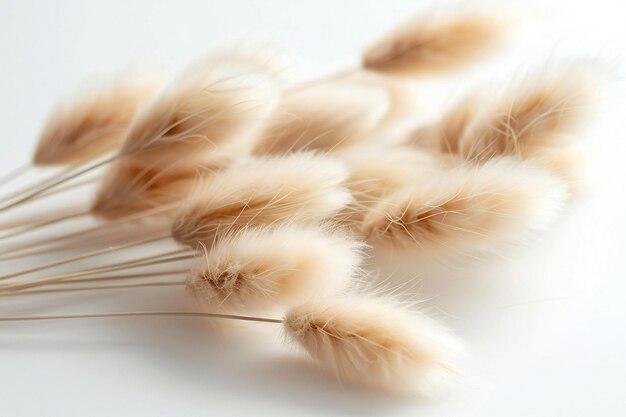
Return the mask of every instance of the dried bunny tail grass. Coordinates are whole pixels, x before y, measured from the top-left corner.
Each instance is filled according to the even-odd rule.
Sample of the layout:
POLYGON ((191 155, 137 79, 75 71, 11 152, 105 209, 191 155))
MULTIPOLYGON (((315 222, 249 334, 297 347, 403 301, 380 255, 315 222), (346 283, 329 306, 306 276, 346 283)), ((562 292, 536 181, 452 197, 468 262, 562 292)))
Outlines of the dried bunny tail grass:
POLYGON ((475 118, 483 104, 481 102, 480 93, 475 93, 467 96, 461 100, 443 115, 437 122, 420 127, 409 134, 405 142, 408 145, 416 146, 422 149, 428 149, 438 152, 450 154, 457 154, 459 151, 459 144, 460 138, 464 135, 470 124, 475 118))
POLYGON ((357 146, 335 154, 336 158, 344 164, 350 173, 346 184, 353 193, 357 201, 368 201, 375 200, 385 194, 396 189, 401 186, 411 183, 418 174, 435 170, 437 162, 435 156, 417 149, 401 146, 384 147, 372 145, 373 146, 357 146))
POLYGON ((184 203, 176 217, 172 229, 172 235, 179 243, 196 247, 200 241, 210 247, 217 233, 250 225, 269 224, 297 216, 308 219, 324 219, 332 216, 351 202, 351 194, 341 186, 349 174, 340 163, 329 158, 311 153, 295 153, 280 157, 263 157, 235 166, 201 182, 191 193, 184 203))
POLYGON ((363 385, 370 388, 403 395, 432 395, 456 377, 453 364, 463 353, 461 345, 444 327, 424 314, 404 309, 389 299, 353 296, 316 300, 289 310, 284 318, 284 326, 287 337, 302 347, 319 363, 333 372, 341 380, 363 385))
POLYGON ((388 91, 385 86, 362 83, 346 79, 321 82, 306 87, 286 91, 283 96, 276 111, 270 119, 264 133, 255 146, 254 154, 283 154, 294 151, 305 150, 331 151, 349 146, 367 139, 367 134, 375 129, 385 117, 389 109, 388 91))
POLYGON ((135 165, 125 160, 118 160, 113 163, 101 184, 89 211, 94 215, 107 220, 120 219, 141 212, 182 201, 189 192, 199 176, 200 168, 190 163, 183 166, 177 165, 167 168, 147 168, 135 165))
POLYGON ((363 257, 364 244, 350 238, 343 232, 322 226, 306 226, 294 224, 286 224, 275 227, 269 226, 243 229, 220 238, 212 249, 207 251, 204 261, 190 276, 186 283, 189 290, 201 300, 209 305, 224 308, 249 309, 254 310, 290 306, 307 300, 314 296, 322 296, 336 293, 346 288, 357 274, 363 257))
POLYGON ((117 148, 123 139, 124 135, 140 106, 154 94, 159 83, 155 80, 143 79, 132 83, 125 82, 116 84, 107 89, 102 89, 77 99, 59 108, 48 121, 40 137, 38 145, 33 158, 33 164, 42 166, 70 164, 77 164, 93 159, 117 148))
POLYGON ((163 154, 170 154, 173 159, 187 158, 197 152, 203 152, 208 149, 229 146, 234 146, 249 149, 251 140, 275 106, 278 99, 278 79, 271 66, 253 54, 242 52, 218 52, 193 66, 158 97, 133 123, 120 152, 120 156, 128 156, 142 160, 143 166, 162 160, 163 154))
POLYGON ((441 249, 459 251, 471 251, 491 249, 489 245, 498 242, 515 242, 532 232, 546 227, 564 203, 568 195, 567 186, 555 176, 530 162, 500 159, 490 161, 483 165, 461 166, 445 172, 436 179, 429 177, 385 197, 366 214, 360 226, 361 233, 374 243, 388 244, 397 247, 416 247, 432 250, 441 249))
POLYGON ((142 165, 143 160, 134 158, 118 158, 109 168, 97 192, 91 207, 91 213, 101 218, 112 220, 121 218, 163 206, 181 203, 191 191, 201 177, 207 177, 224 169, 237 161, 247 157, 227 148, 222 148, 194 155, 194 159, 188 158, 181 161, 172 160, 168 166, 158 161, 148 166, 142 165))
MULTIPOLYGON (((579 62, 574 64, 548 70, 503 94, 492 104, 482 105, 482 111, 477 113, 462 131, 455 132, 458 136, 458 150, 452 145, 451 150, 458 153, 467 160, 483 161, 497 155, 525 156, 529 152, 542 148, 568 144, 571 133, 581 126, 601 92, 604 82, 602 71, 594 63, 579 62)), ((461 108, 460 112, 467 112, 467 109, 461 108)))
POLYGON ((334 154, 336 158, 344 164, 349 172, 349 177, 345 184, 354 196, 354 203, 344 211, 342 218, 347 224, 354 224, 360 222, 365 214, 382 196, 414 182, 420 176, 437 170, 435 156, 414 148, 399 146, 384 147, 378 146, 356 146, 334 154))
POLYGON ((492 13, 467 10, 455 13, 436 11, 419 17, 395 30, 366 49, 362 57, 363 68, 393 75, 416 75, 421 73, 455 69, 474 60, 493 48, 505 31, 505 23, 502 17, 492 13))

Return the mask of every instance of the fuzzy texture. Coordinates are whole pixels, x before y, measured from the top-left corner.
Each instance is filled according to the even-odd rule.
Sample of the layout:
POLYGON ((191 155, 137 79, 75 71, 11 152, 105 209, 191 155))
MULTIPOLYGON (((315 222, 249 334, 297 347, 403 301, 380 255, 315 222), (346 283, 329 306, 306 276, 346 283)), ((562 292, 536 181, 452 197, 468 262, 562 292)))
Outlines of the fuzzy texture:
POLYGON ((296 88, 285 92, 276 111, 270 120, 264 133, 255 147, 255 154, 283 154, 294 151, 305 150, 331 151, 347 147, 367 139, 368 133, 373 131, 385 117, 389 109, 388 91, 385 86, 368 84, 351 80, 335 80, 317 83, 303 88, 296 88))
POLYGON ((504 93, 497 99, 477 106, 469 99, 456 110, 444 120, 443 132, 454 130, 454 134, 446 133, 446 142, 442 144, 442 150, 458 153, 465 160, 482 161, 501 155, 524 157, 535 152, 539 149, 567 145, 571 140, 570 134, 580 127, 598 93, 599 81, 598 70, 594 67, 580 62, 578 65, 559 70, 544 71, 538 79, 531 79, 518 87, 504 93), (461 117, 465 120, 464 125, 453 129, 447 125, 461 117), (474 116, 469 122, 464 114, 469 113, 468 107, 475 108, 474 116))
POLYGON ((363 256, 363 244, 350 238, 344 233, 317 226, 305 226, 294 224, 288 224, 275 227, 261 227, 247 228, 221 238, 210 251, 206 251, 206 256, 199 268, 191 274, 187 281, 187 288, 197 297, 210 306, 218 305, 225 309, 267 310, 295 305, 316 296, 330 295, 345 289, 356 275, 363 256))
POLYGON ((237 151, 249 150, 254 136, 276 104, 278 96, 277 80, 273 71, 256 57, 243 54, 223 52, 213 55, 189 69, 146 109, 133 123, 120 151, 120 156, 133 158, 138 165, 149 166, 156 164, 169 165, 172 159, 181 160, 211 150, 232 147, 237 151))
POLYGON ((415 182, 420 176, 436 171, 436 160, 432 155, 413 148, 399 146, 391 147, 369 146, 357 146, 340 152, 335 155, 346 167, 349 171, 349 177, 346 183, 355 200, 354 204, 345 211, 344 219, 351 223, 360 221, 365 213, 384 195, 415 182))
POLYGON ((154 93, 157 87, 156 81, 141 80, 133 84, 119 84, 80 98, 59 108, 48 121, 40 136, 37 148, 34 154, 33 163, 40 166, 71 164, 78 164, 98 157, 118 147, 141 104, 148 100, 154 93))
POLYGON ((144 167, 133 163, 133 158, 116 160, 109 168, 98 189, 91 207, 92 214, 107 220, 113 220, 141 212, 165 206, 180 203, 189 194, 200 177, 206 177, 226 167, 232 160, 225 157, 218 159, 213 151, 184 163, 173 163, 170 167, 165 167, 155 164, 150 167, 144 167))
POLYGON ((289 310, 284 319, 284 326, 287 337, 302 347, 318 362, 333 372, 341 380, 363 385, 370 388, 400 394, 432 395, 453 376, 452 364, 462 352, 460 345, 440 324, 423 314, 403 309, 390 300, 354 296, 316 300, 289 310))
POLYGON ((367 69, 395 75, 413 75, 431 71, 454 69, 477 58, 493 47, 496 41, 500 39, 503 31, 503 21, 491 14, 467 11, 463 13, 443 15, 437 12, 422 16, 398 28, 366 49, 362 58, 362 66, 367 69))
POLYGON ((351 195, 342 185, 348 175, 346 169, 339 163, 326 157, 308 153, 295 153, 280 157, 265 157, 252 160, 244 164, 234 166, 200 183, 185 201, 172 226, 172 235, 180 244, 196 247, 200 242, 210 248, 217 234, 250 225, 269 224, 286 220, 297 216, 301 219, 318 220, 332 216, 351 202, 351 195))
POLYGON ((360 232, 372 242, 407 248, 443 249, 454 252, 488 249, 493 242, 514 242, 533 231, 545 228, 563 205, 568 195, 566 185, 554 175, 529 162, 523 162, 504 159, 497 159, 480 166, 461 166, 443 173, 435 178, 429 176, 382 198, 365 216, 360 226, 360 232))

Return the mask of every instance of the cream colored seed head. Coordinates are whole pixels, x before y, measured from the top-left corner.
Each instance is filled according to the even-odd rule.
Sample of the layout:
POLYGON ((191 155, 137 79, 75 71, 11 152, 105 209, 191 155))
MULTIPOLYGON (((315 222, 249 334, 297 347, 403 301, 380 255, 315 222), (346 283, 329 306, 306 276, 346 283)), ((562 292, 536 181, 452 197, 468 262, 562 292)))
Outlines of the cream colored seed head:
POLYGON ((316 296, 330 295, 345 289, 356 275, 362 259, 363 244, 350 238, 339 230, 330 230, 326 227, 287 224, 278 226, 266 226, 246 228, 223 237, 208 251, 199 268, 190 275, 187 285, 194 295, 210 306, 219 306, 224 309, 265 310, 294 305, 316 296))
POLYGON ((33 158, 33 164, 41 166, 71 164, 78 164, 98 157, 109 151, 115 150, 122 141, 127 130, 140 106, 154 94, 158 84, 155 80, 142 80, 133 84, 119 84, 78 99, 73 102, 58 109, 48 121, 40 137, 38 145, 33 158))
POLYGON ((388 112, 389 104, 388 92, 384 86, 361 83, 351 80, 333 80, 285 91, 277 109, 269 120, 268 125, 259 141, 255 146, 254 154, 283 154, 294 151, 307 150, 332 151, 344 148, 367 140, 368 136, 378 125, 388 112))
POLYGON ((141 165, 148 166, 156 163, 168 165, 171 159, 180 160, 194 157, 196 153, 232 146, 249 150, 252 139, 276 104, 278 93, 277 79, 271 69, 263 64, 255 57, 233 53, 216 53, 188 70, 143 112, 134 121, 120 151, 120 155, 138 160, 141 165), (169 157, 164 161, 164 155, 169 157))
POLYGON ((431 395, 448 382, 453 374, 452 364, 462 352, 459 342, 454 338, 439 324, 425 315, 401 308, 390 300, 353 296, 315 300, 289 310, 286 315, 284 325, 287 337, 299 345, 324 367, 330 370, 341 380, 392 393, 410 395, 414 394, 431 395))
POLYGON ((353 200, 350 194, 342 185, 348 175, 346 169, 338 162, 326 157, 309 153, 295 153, 280 157, 267 157, 257 158, 240 165, 235 166, 203 181, 196 186, 184 203, 175 219, 172 229, 172 236, 182 244, 195 247, 201 242, 210 247, 218 233, 234 230, 245 226, 270 224, 287 220, 297 217, 303 220, 318 220, 331 217, 353 200))
POLYGON ((384 197, 365 215, 360 228, 362 234, 375 244, 385 244, 403 248, 438 249, 450 252, 484 250, 495 242, 514 242, 534 231, 544 229, 563 205, 568 195, 567 186, 557 177, 532 163, 502 159, 489 161, 483 166, 462 166, 443 173, 437 178, 425 178, 384 197))
POLYGON ((394 75, 418 75, 425 72, 432 72, 455 69, 475 59, 491 49, 502 37, 504 26, 501 18, 492 13, 465 11, 456 14, 452 13, 444 14, 435 12, 421 16, 393 31, 367 48, 363 54, 362 63, 364 68, 394 75))

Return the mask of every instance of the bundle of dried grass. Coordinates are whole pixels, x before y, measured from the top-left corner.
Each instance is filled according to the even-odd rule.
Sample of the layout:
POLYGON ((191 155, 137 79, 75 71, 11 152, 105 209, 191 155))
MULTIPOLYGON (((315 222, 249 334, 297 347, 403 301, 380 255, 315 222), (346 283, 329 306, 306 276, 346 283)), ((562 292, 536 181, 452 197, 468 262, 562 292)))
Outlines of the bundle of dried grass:
POLYGON ((81 216, 93 215, 106 221, 88 229, 1 249, 5 258, 46 254, 87 247, 87 240, 105 247, 0 276, 0 297, 170 286, 194 295, 208 312, 144 311, 53 316, 0 317, 0 321, 109 317, 171 316, 239 320, 282 324, 285 335, 342 380, 393 393, 430 395, 454 373, 453 360, 463 349, 443 327, 425 315, 405 309, 393 300, 355 294, 359 283, 366 275, 364 260, 369 245, 441 252, 447 255, 492 249, 494 243, 515 241, 547 226, 563 206, 570 192, 568 185, 579 166, 577 149, 568 141, 596 90, 594 71, 587 68, 545 75, 540 81, 497 98, 473 96, 460 102, 436 124, 421 128, 402 144, 401 126, 414 124, 413 94, 405 77, 458 68, 483 54, 502 36, 502 20, 489 13, 463 13, 448 16, 430 15, 402 27, 366 50, 360 69, 282 89, 272 65, 252 53, 219 52, 191 67, 140 112, 137 107, 146 94, 140 86, 106 93, 72 110, 56 114, 45 130, 33 161, 41 165, 70 165, 69 171, 6 198, 0 212, 58 191, 60 186, 108 164, 108 169, 88 210, 33 224, 23 223, 10 237, 81 216), (42 271, 170 239, 183 247, 129 260, 110 259, 108 263, 29 279, 42 271), (115 231, 101 239, 96 233, 132 223, 132 238, 115 231), (259 310, 283 313, 283 319, 242 315, 259 310), (150 229, 144 220, 158 217, 158 228, 150 229), (130 271, 148 267, 166 268, 144 272, 130 271), (114 157, 97 160, 118 147, 114 157))

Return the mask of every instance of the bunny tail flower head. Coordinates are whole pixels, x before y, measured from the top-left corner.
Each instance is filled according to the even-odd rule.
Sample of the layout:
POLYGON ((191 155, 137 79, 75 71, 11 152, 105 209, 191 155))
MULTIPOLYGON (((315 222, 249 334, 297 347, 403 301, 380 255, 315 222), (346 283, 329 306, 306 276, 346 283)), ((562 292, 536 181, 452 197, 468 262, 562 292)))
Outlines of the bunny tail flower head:
POLYGON ((386 115, 389 109, 389 93, 385 86, 368 84, 351 80, 337 80, 318 83, 307 87, 285 92, 276 111, 270 119, 267 128, 256 145, 254 154, 284 154, 289 152, 305 150, 331 151, 344 148, 368 139, 368 133, 372 132, 386 115))
POLYGON ((237 164, 199 183, 182 205, 172 227, 172 236, 181 244, 196 247, 200 241, 210 248, 217 233, 229 231, 246 226, 272 223, 287 220, 296 216, 309 220, 319 220, 331 217, 352 201, 350 193, 342 186, 348 175, 346 169, 339 163, 329 158, 311 153, 295 153, 280 157, 267 157, 257 158, 242 164, 237 164))
POLYGON ((127 130, 140 106, 154 94, 157 88, 157 81, 145 79, 132 84, 126 83, 116 84, 109 88, 94 92, 59 108, 48 121, 40 137, 39 142, 34 154, 33 163, 40 166, 71 164, 78 164, 96 158, 107 152, 114 150, 122 141, 127 130))
POLYGON ((568 196, 567 186, 555 176, 532 163, 502 159, 492 160, 481 166, 461 166, 444 173, 436 180, 425 178, 386 196, 366 214, 361 224, 361 233, 373 243, 391 245, 396 247, 428 249, 443 249, 451 252, 482 250, 494 242, 515 242, 534 231, 544 229, 563 205, 568 196))
POLYGON ((397 29, 373 44, 363 52, 362 64, 365 69, 396 75, 412 76, 426 72, 432 72, 455 69, 472 61, 491 49, 503 36, 505 25, 501 18, 491 13, 472 11, 465 11, 454 14, 443 14, 436 12, 419 17, 397 29))
POLYGON ((392 300, 352 296, 315 300, 289 310, 284 318, 284 326, 287 338, 303 348, 312 358, 331 371, 341 380, 365 386, 372 389, 403 395, 432 395, 455 378, 453 364, 463 353, 460 343, 441 325, 426 315, 401 308, 392 300))
POLYGON ((569 145, 572 141, 571 137, 588 117, 589 113, 602 89, 604 80, 598 66, 582 62, 575 65, 551 69, 515 88, 500 94, 500 98, 490 103, 483 103, 473 107, 482 109, 467 123, 464 130, 459 129, 458 144, 449 148, 457 151, 464 159, 474 161, 484 161, 495 156, 513 156, 530 157, 537 152, 541 153, 543 149, 569 145))
POLYGON ((133 122, 120 151, 121 157, 131 157, 144 166, 161 162, 164 154, 171 160, 173 154, 180 155, 179 159, 192 156, 197 152, 203 152, 208 149, 232 146, 250 149, 251 139, 274 107, 278 98, 278 82, 274 70, 254 56, 225 52, 214 54, 192 67, 167 89, 143 112, 133 122))
POLYGON ((187 287, 197 297, 210 306, 218 305, 224 309, 241 308, 254 310, 287 307, 303 302, 313 297, 336 293, 346 288, 359 270, 363 255, 363 244, 350 238, 339 230, 331 230, 327 227, 285 224, 283 225, 246 228, 223 237, 207 252, 205 259, 187 281, 187 287))
POLYGON ((190 191, 203 170, 202 165, 190 162, 183 165, 175 164, 169 167, 144 167, 135 165, 130 161, 118 160, 110 167, 99 188, 91 207, 91 212, 98 217, 109 220, 113 220, 137 213, 154 209, 182 201, 190 191))

